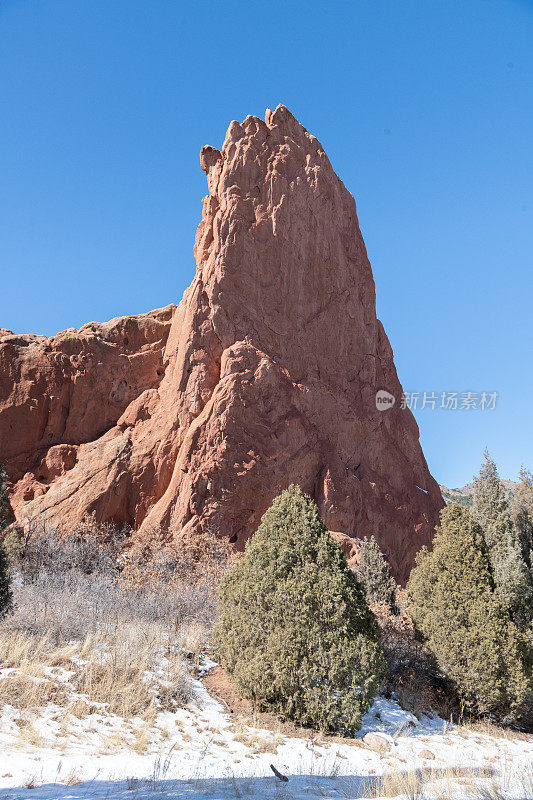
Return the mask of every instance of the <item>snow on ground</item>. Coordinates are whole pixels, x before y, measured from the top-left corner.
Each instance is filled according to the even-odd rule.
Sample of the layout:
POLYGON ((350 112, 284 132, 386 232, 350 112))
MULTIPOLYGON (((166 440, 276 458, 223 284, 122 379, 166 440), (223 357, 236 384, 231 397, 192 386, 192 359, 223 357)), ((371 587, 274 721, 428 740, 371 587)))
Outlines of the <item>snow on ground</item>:
POLYGON ((483 768, 503 777, 503 794, 494 798, 529 798, 515 780, 519 772, 533 764, 533 739, 496 738, 448 725, 438 718, 417 719, 392 701, 378 698, 366 716, 358 738, 353 743, 286 737, 271 731, 235 725, 221 704, 213 699, 199 680, 195 682, 195 701, 176 712, 160 712, 154 725, 138 720, 128 721, 106 713, 105 709, 81 719, 66 716, 64 709, 50 704, 31 721, 12 707, 6 705, 0 718, 0 800, 68 800, 120 798, 147 800, 158 798, 224 799, 245 798, 296 800, 323 797, 353 799, 367 796, 379 776, 390 772, 408 773, 414 770, 442 775, 441 783, 449 782, 449 770, 454 767, 456 783, 464 773, 463 789, 448 790, 439 799, 484 797, 473 792, 467 777, 473 768, 483 768), (390 742, 391 750, 382 756, 365 746, 360 739, 368 731, 380 733, 390 742), (282 782, 272 774, 271 763, 290 780, 282 782), (420 756, 422 750, 428 750, 436 757, 431 761, 420 756))

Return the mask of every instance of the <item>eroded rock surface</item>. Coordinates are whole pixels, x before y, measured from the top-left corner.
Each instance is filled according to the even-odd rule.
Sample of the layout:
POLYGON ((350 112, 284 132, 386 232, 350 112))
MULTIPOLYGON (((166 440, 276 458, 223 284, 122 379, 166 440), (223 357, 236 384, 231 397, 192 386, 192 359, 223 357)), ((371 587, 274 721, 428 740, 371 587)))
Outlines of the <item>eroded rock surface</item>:
POLYGON ((88 323, 79 330, 69 329, 53 337, 30 335, 15 335, 10 331, 0 330, 0 456, 6 467, 13 489, 11 501, 19 516, 30 512, 29 501, 44 496, 58 478, 73 469, 77 462, 79 445, 98 439, 113 426, 132 401, 146 391, 157 387, 164 372, 163 352, 176 306, 170 306, 139 316, 117 318, 105 324, 88 323))
POLYGON ((383 388, 399 399, 402 391, 394 366, 391 347, 375 311, 374 282, 357 218, 355 201, 334 172, 320 144, 282 105, 262 119, 251 116, 230 125, 222 148, 202 147, 201 162, 209 187, 195 241, 196 275, 178 307, 62 333, 55 338, 11 336, 0 338, 0 451, 13 483, 13 504, 19 520, 44 512, 51 521, 79 519, 84 513, 133 525, 140 536, 151 525, 164 525, 176 536, 212 531, 242 546, 275 496, 293 482, 315 497, 327 527, 352 538, 375 534, 398 578, 405 579, 419 546, 430 541, 443 502, 437 485, 429 473, 419 442, 417 425, 410 411, 396 405, 384 412, 376 410, 375 391, 383 388))

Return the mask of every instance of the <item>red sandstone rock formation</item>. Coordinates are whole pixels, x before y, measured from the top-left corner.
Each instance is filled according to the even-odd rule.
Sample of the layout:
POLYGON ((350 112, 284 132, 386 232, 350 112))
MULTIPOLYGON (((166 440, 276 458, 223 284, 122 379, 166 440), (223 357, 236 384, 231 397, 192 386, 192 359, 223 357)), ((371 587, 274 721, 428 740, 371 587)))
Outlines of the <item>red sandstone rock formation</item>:
POLYGON ((383 388, 399 398, 402 393, 386 334, 376 317, 374 284, 356 214, 355 201, 334 172, 320 144, 282 105, 263 120, 249 115, 243 123, 231 122, 222 150, 204 146, 200 158, 209 188, 195 242, 196 276, 173 315, 172 307, 140 317, 126 318, 63 333, 53 338, 8 336, 0 339, 0 453, 12 481, 12 502, 19 521, 43 512, 53 522, 78 519, 87 513, 135 526, 140 537, 150 525, 164 525, 176 536, 212 531, 242 546, 275 496, 293 482, 315 497, 327 527, 350 536, 376 535, 398 579, 405 579, 419 546, 430 541, 442 501, 439 488, 429 473, 419 444, 417 424, 409 411, 396 406, 384 412, 376 410, 375 391, 383 388))
POLYGON ((105 324, 88 323, 79 330, 69 329, 51 338, 33 335, 18 336, 0 328, 0 457, 6 466, 13 489, 10 501, 20 517, 32 512, 27 503, 46 494, 56 480, 77 465, 79 444, 95 441, 114 425, 130 403, 142 393, 158 386, 163 374, 163 355, 175 306, 170 306, 142 315, 115 319, 105 324))

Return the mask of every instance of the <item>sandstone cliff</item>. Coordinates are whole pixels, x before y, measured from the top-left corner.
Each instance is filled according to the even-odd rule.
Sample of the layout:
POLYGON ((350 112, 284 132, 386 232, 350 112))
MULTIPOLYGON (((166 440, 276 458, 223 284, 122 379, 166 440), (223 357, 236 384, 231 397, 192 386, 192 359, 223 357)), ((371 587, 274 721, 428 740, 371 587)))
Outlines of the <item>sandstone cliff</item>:
POLYGON ((209 189, 195 241, 196 275, 178 307, 66 332, 53 338, 7 335, 0 338, 0 454, 12 482, 12 503, 20 521, 41 513, 57 524, 93 512, 98 519, 132 524, 140 537, 150 525, 165 525, 175 536, 211 531, 242 546, 275 495, 293 482, 315 497, 328 528, 353 537, 375 534, 399 579, 405 579, 419 546, 429 542, 443 502, 437 485, 429 473, 419 442, 417 424, 409 411, 396 406, 384 412, 376 410, 375 391, 385 389, 399 399, 402 390, 395 371, 391 347, 376 314, 373 277, 356 216, 355 201, 334 172, 319 142, 281 105, 264 120, 249 115, 243 123, 232 122, 221 150, 205 146, 200 154, 209 189))

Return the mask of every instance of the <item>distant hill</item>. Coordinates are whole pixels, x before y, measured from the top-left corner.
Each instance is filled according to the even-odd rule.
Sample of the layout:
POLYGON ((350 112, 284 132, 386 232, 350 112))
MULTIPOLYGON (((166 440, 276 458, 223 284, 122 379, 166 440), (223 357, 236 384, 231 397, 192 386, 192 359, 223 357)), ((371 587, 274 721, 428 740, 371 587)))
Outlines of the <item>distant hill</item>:
MULTIPOLYGON (((443 498, 447 504, 454 502, 458 503, 467 507, 471 507, 473 500, 473 482, 460 488, 455 488, 451 489, 440 484, 440 488, 443 498)), ((502 483, 504 487, 506 498, 509 499, 517 486, 518 486, 518 482, 502 479, 502 483)))

